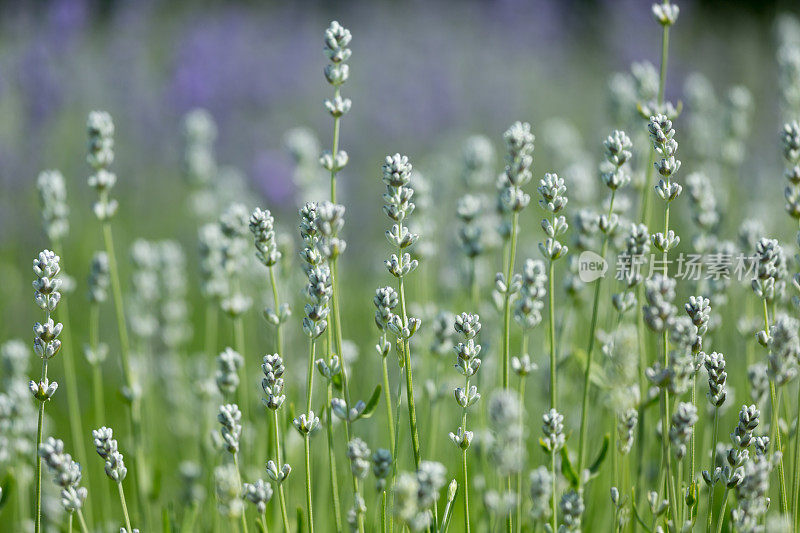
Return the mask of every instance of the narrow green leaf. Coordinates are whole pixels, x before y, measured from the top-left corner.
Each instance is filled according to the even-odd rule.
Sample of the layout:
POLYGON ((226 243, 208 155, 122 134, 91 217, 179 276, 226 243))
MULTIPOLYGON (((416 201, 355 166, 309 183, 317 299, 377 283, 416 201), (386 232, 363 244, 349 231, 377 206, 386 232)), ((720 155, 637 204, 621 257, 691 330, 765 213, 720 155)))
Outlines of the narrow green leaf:
POLYGON ((366 419, 371 417, 378 405, 380 401, 380 396, 382 388, 379 383, 375 388, 372 394, 369 399, 366 403, 366 407, 359 417, 361 419, 366 419))
POLYGON ((562 463, 561 465, 562 473, 569 483, 572 488, 577 489, 579 485, 579 478, 570 460, 568 451, 565 445, 561 450, 562 463))
POLYGON ((610 435, 605 433, 602 445, 599 454, 589 468, 590 473, 594 475, 598 472, 607 455, 609 449, 610 441, 610 435))

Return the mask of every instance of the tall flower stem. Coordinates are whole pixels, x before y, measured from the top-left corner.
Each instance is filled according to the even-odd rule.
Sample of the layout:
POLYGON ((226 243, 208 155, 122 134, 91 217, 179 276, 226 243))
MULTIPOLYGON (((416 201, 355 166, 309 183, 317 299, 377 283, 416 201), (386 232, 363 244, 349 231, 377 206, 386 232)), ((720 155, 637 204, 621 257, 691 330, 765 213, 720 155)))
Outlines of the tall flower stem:
MULTIPOLYGON (((283 462, 281 444, 279 420, 277 410, 272 409, 273 419, 273 428, 275 436, 275 448, 278 468, 282 468, 283 462)), ((291 531, 289 524, 284 490, 282 483, 278 483, 277 486, 282 520, 284 531, 291 531)))
MULTIPOLYGON (((650 195, 649 193, 654 171, 655 153, 654 147, 651 146, 649 153, 649 158, 645 173, 645 179, 642 191, 642 201, 640 217, 640 222, 648 225, 650 204, 650 195)), ((659 108, 663 105, 664 101, 665 85, 668 61, 669 43, 669 25, 663 25, 662 29, 661 60, 659 78, 658 100, 657 101, 659 108)))
POLYGON ((718 520, 717 529, 717 533, 722 533, 724 520, 728 497, 729 487, 728 489, 727 485, 724 491, 723 500, 718 520))
POLYGON ((517 236, 519 212, 515 210, 512 216, 512 224, 510 238, 510 244, 507 265, 506 280, 507 288, 504 298, 504 316, 503 339, 502 345, 503 353, 502 371, 503 371, 502 383, 504 389, 509 389, 509 370, 510 348, 510 332, 511 310, 511 294, 510 290, 514 268, 517 244, 517 236))
MULTIPOLYGON (((413 378, 411 364, 410 344, 408 340, 403 341, 403 356, 405 369, 406 385, 406 396, 408 405, 413 457, 414 457, 415 469, 419 469, 421 461, 419 438, 417 428, 417 422, 413 386, 413 378)), ((404 277, 400 277, 398 290, 404 328, 408 327, 408 320, 404 284, 404 277)))
MULTIPOLYGON (((395 440, 394 419, 392 409, 392 402, 387 363, 387 356, 383 357, 381 362, 382 366, 382 372, 384 395, 384 399, 386 404, 386 408, 388 432, 390 443, 390 448, 394 449, 395 440)), ((382 342, 386 343, 386 335, 385 332, 382 336, 382 342)))
POLYGON ((77 514, 82 533, 89 533, 89 530, 85 521, 85 519, 82 511, 79 507, 76 512, 77 514))
MULTIPOLYGON (((311 465, 310 442, 310 430, 304 434, 305 467, 306 471, 305 479, 306 489, 307 517, 307 527, 309 533, 313 533, 314 529, 313 522, 313 513, 311 483, 311 465)), ((309 342, 309 358, 307 382, 307 405, 306 412, 310 414, 312 407, 313 380, 315 353, 315 339, 312 337, 309 342)))
MULTIPOLYGON (((241 487, 242 485, 242 481, 237 453, 233 453, 233 460, 238 482, 238 486, 241 487)), ((245 509, 243 508, 240 516, 241 522, 241 529, 243 533, 248 533, 246 514, 245 509)))
MULTIPOLYGON (((37 426, 36 457, 35 492, 35 509, 34 513, 35 521, 35 533, 41 533, 41 491, 42 471, 41 458, 38 453, 42 440, 44 412, 44 401, 40 401, 37 426)), ((47 360, 45 359, 43 364, 42 375, 42 383, 47 377, 47 360)))
MULTIPOLYGON (((584 376, 579 443, 578 472, 583 472, 583 468, 585 463, 586 447, 585 441, 588 423, 587 417, 591 369, 595 342, 599 303, 602 281, 603 277, 600 277, 595 283, 595 287, 591 319, 589 330, 588 346, 586 356, 586 365, 584 376)), ((609 234, 605 233, 603 239, 601 249, 601 258, 605 260, 608 248, 609 234)), ((610 217, 613 213, 613 209, 616 191, 612 191, 607 216, 610 217)), ((579 483, 582 487, 582 476, 579 483)))
MULTIPOLYGON (((274 266, 269 267, 270 282, 273 295, 273 300, 275 308, 275 312, 279 314, 279 295, 277 287, 276 276, 274 270, 274 266)), ((276 326, 276 353, 283 355, 282 328, 282 322, 279 322, 276 326)))
POLYGON ((136 479, 137 493, 142 516, 146 516, 146 498, 145 481, 148 472, 143 447, 141 408, 138 387, 134 381, 130 361, 130 347, 121 286, 118 268, 115 253, 112 230, 110 222, 103 221, 103 234, 105 249, 108 259, 109 269, 120 343, 120 349, 123 378, 131 396, 127 402, 132 429, 134 449, 134 455, 136 459, 136 479))
MULTIPOLYGON (((780 429, 778 423, 779 417, 780 397, 776 395, 776 389, 774 380, 770 380, 771 422, 771 426, 774 433, 776 445, 776 450, 782 450, 781 435, 780 429)), ((784 472, 784 466, 783 455, 781 452, 778 462, 779 492, 779 509, 782 514, 786 512, 787 508, 786 486, 784 472)), ((768 335, 770 331, 769 322, 769 315, 767 305, 767 300, 762 298, 765 331, 768 335)))
MULTIPOLYGON (((467 466, 467 448, 462 448, 462 459, 464 495, 465 517, 465 532, 470 533, 469 492, 469 482, 467 466)), ((462 410, 462 414, 461 427, 466 434, 467 428, 467 405, 462 410)), ((466 394, 469 394, 470 386, 470 377, 468 373, 465 377, 465 385, 464 390, 466 394)))
POLYGON ((133 528, 132 528, 123 487, 120 481, 117 485, 120 501, 123 512, 126 528, 127 533, 133 533, 133 528))
POLYGON ((334 518, 336 527, 336 531, 342 531, 342 522, 338 487, 336 459, 334 451, 333 440, 332 413, 330 409, 331 402, 333 398, 332 387, 332 383, 329 379, 327 389, 327 421, 326 428, 328 445, 329 467, 329 471, 331 486, 331 492, 333 503, 334 518))
MULTIPOLYGON (((517 472, 517 485, 516 489, 517 493, 517 512, 516 529, 517 533, 521 532, 522 518, 522 504, 523 500, 522 489, 522 472, 517 472)), ((525 385, 526 377, 522 375, 520 379, 519 390, 520 418, 519 422, 521 428, 525 428, 524 421, 525 391, 525 385)), ((523 347, 522 354, 525 354, 527 342, 527 335, 523 333, 523 347)), ((520 433, 519 443, 520 449, 524 449, 523 434, 521 431, 520 433)))
MULTIPOLYGON (((77 451, 78 462, 82 464, 88 464, 83 433, 83 426, 81 418, 73 350, 74 344, 71 337, 73 332, 70 322, 69 302, 65 299, 60 305, 59 319, 64 325, 66 337, 62 342, 62 348, 61 353, 63 357, 65 377, 67 388, 67 403, 71 434, 74 447, 77 451)), ((61 241, 53 241, 52 245, 57 253, 63 252, 61 241)))
MULTIPOLYGON (((99 361, 92 362, 92 392, 94 408, 94 427, 100 427, 105 425, 105 405, 102 369, 99 361)), ((89 345, 92 352, 96 354, 99 348, 99 305, 93 302, 90 307, 89 326, 89 345)), ((102 522, 106 522, 106 513, 109 506, 108 495, 108 491, 100 489, 101 499, 99 516, 102 522)))
MULTIPOLYGON (((718 430, 719 408, 715 406, 714 413, 711 446, 711 457, 710 461, 709 472, 714 472, 714 463, 716 451, 716 445, 718 430)), ((710 485, 708 492, 708 504, 707 531, 711 530, 713 519, 713 507, 714 485, 710 485)), ((720 520, 724 517, 720 516, 720 520)))
MULTIPOLYGON (((793 520, 795 531, 800 530, 800 495, 797 493, 800 492, 800 431, 795 433, 794 460, 793 483, 792 498, 793 520)), ((800 406, 800 386, 798 386, 798 393, 796 405, 800 406)), ((800 415, 797 420, 800 421, 800 415)))

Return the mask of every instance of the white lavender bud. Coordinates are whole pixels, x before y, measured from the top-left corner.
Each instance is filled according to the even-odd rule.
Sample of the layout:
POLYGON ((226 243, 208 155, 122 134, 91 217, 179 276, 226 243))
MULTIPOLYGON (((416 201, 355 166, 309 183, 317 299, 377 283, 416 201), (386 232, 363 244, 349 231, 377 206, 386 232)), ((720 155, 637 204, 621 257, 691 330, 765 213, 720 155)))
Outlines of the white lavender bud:
POLYGON ((312 434, 319 428, 320 420, 311 409, 307 414, 303 413, 293 419, 293 424, 296 430, 303 436, 312 434))
POLYGON ((725 401, 727 394, 725 386, 727 377, 725 370, 725 360, 723 355, 717 352, 713 352, 705 358, 705 366, 708 376, 709 391, 707 395, 710 403, 715 407, 720 407, 725 401))
POLYGON ((551 409, 542 416, 543 423, 542 428, 544 437, 541 443, 548 452, 553 454, 558 453, 560 449, 565 445, 566 438, 563 432, 563 427, 564 416, 554 409, 551 409))
POLYGON ((798 373, 797 362, 800 353, 800 339, 798 339, 798 329, 800 329, 800 321, 783 314, 779 314, 770 328, 768 366, 768 376, 779 386, 783 385, 794 378, 798 373))
POLYGON ((386 331, 395 307, 399 304, 399 298, 397 292, 391 287, 386 287, 378 288, 373 299, 373 303, 376 308, 375 315, 375 322, 378 328, 382 331, 386 331))
POLYGON ((88 280, 88 298, 91 303, 95 304, 105 302, 107 298, 107 293, 110 282, 108 258, 105 252, 95 252, 92 258, 88 280))
POLYGON ((488 183, 491 179, 491 169, 494 163, 495 155, 495 151, 490 140, 484 136, 480 135, 476 135, 468 138, 465 143, 462 152, 463 164, 464 168, 463 173, 463 180, 466 187, 470 189, 479 187, 488 183))
POLYGON ((562 495, 559 505, 560 510, 564 527, 566 531, 580 532, 581 528, 581 521, 585 508, 583 499, 580 493, 571 489, 562 495))
POLYGON ((98 200, 93 206, 93 211, 98 220, 105 221, 114 216, 118 207, 117 201, 109 198, 109 192, 116 182, 116 175, 108 170, 114 159, 114 125, 111 117, 107 112, 94 111, 89 114, 87 122, 88 138, 88 147, 87 162, 95 172, 88 180, 89 186, 96 190, 99 196, 98 200))
POLYGON ((386 486, 386 479, 391 472, 393 459, 392 461, 391 451, 381 448, 372 453, 372 470, 376 480, 376 490, 383 491, 386 486))
POLYGON ((464 338, 464 342, 460 342, 453 348, 457 356, 455 367, 462 375, 469 377, 475 374, 480 367, 481 361, 478 357, 481 350, 481 345, 475 343, 475 337, 481 328, 480 317, 475 314, 463 313, 455 317, 454 326, 455 331, 464 338))
POLYGON ((71 513, 82 508, 88 493, 86 488, 78 486, 81 480, 81 467, 77 462, 73 461, 71 456, 64 452, 64 443, 50 436, 46 441, 40 444, 38 453, 53 475, 55 484, 61 488, 61 503, 65 510, 71 513))
POLYGON ((756 363, 749 366, 747 370, 748 382, 750 386, 750 390, 751 398, 759 405, 765 401, 769 393, 769 381, 767 364, 762 363, 756 363))
POLYGON ((550 505, 552 486, 552 476, 549 470, 545 466, 541 466, 531 472, 529 477, 530 483, 530 497, 532 501, 532 508, 531 512, 534 520, 545 520, 551 513, 550 505))
POLYGON ((242 489, 239 479, 239 475, 235 466, 231 462, 218 467, 214 471, 215 490, 218 507, 220 513, 228 518, 235 519, 241 516, 244 511, 244 506, 241 497, 242 489))
POLYGON ((730 436, 735 447, 739 449, 747 449, 753 440, 753 431, 758 427, 760 412, 756 405, 747 406, 743 405, 739 413, 737 426, 735 427, 734 431, 730 436))
POLYGON ((605 165, 601 169, 601 179, 606 186, 613 191, 623 187, 630 182, 630 177, 622 168, 625 164, 632 156, 632 144, 630 139, 624 131, 615 130, 611 135, 607 137, 603 144, 604 148, 605 165))
POLYGON ((645 322, 654 332, 662 332, 672 324, 676 310, 673 303, 675 296, 675 280, 658 273, 645 282, 645 297, 648 303, 643 308, 645 322))
POLYGON ((371 452, 365 442, 361 439, 356 437, 349 441, 347 451, 347 456, 350 461, 352 474, 359 479, 364 479, 369 472, 370 466, 370 456, 371 452))
POLYGON ((269 409, 274 410, 279 409, 287 397, 283 394, 284 382, 282 377, 285 369, 282 358, 277 354, 267 354, 263 358, 262 370, 265 376, 262 380, 262 388, 266 396, 262 401, 269 409))
POLYGON ((325 77, 330 84, 336 87, 341 86, 347 79, 349 75, 349 67, 345 62, 350 58, 352 53, 351 49, 347 47, 353 38, 350 31, 343 27, 336 21, 332 21, 329 26, 325 31, 324 38, 324 48, 325 54, 331 62, 325 68, 325 77))
POLYGON ((680 461, 686 455, 687 445, 693 431, 693 426, 698 420, 696 407, 692 404, 687 402, 682 402, 678 404, 675 412, 672 417, 672 423, 669 434, 670 440, 675 450, 676 456, 680 461))
POLYGON ((221 424, 220 433, 223 444, 228 452, 235 455, 239 449, 239 442, 242 430, 241 419, 241 412, 236 404, 226 404, 219 407, 219 413, 216 420, 221 424))
POLYGON ((360 400, 352 407, 348 409, 347 404, 344 399, 336 398, 331 399, 331 408, 334 414, 341 419, 350 422, 357 420, 361 415, 366 407, 365 401, 360 400))
POLYGON ((279 470, 275 462, 269 459, 266 466, 266 471, 269 477, 275 482, 280 485, 282 483, 286 480, 291 472, 291 466, 288 464, 284 464, 279 470))
POLYGON ((244 483, 243 486, 242 495, 244 499, 254 504, 259 515, 263 515, 266 511, 266 505, 271 499, 273 495, 273 489, 271 485, 260 478, 254 484, 244 483))
POLYGON ((540 181, 540 185, 537 189, 541 196, 540 204, 543 208, 551 213, 556 214, 560 213, 567 206, 568 200, 565 194, 567 189, 563 178, 558 177, 556 173, 546 173, 540 181))
POLYGON ((217 370, 215 380, 220 393, 224 395, 232 395, 236 390, 240 382, 238 373, 244 362, 243 357, 229 346, 217 356, 217 370))
POLYGON ((762 238, 756 243, 756 279, 753 280, 751 285, 753 290, 757 296, 770 302, 772 301, 783 292, 785 269, 785 258, 782 249, 777 240, 762 238))
POLYGON ((617 444, 620 454, 625 455, 629 453, 633 446, 635 430, 638 422, 638 411, 634 408, 630 408, 618 414, 617 430, 618 436, 617 444))
POLYGON ((42 250, 33 262, 33 271, 37 278, 33 281, 34 295, 34 299, 37 305, 42 309, 48 311, 54 311, 61 297, 59 290, 62 285, 62 280, 57 277, 60 272, 60 257, 50 250, 42 250))
POLYGON ((305 293, 307 300, 304 310, 306 315, 303 320, 303 331, 312 339, 319 337, 327 328, 327 319, 329 312, 329 302, 333 294, 331 274, 330 269, 326 263, 310 268, 307 272, 308 282, 305 288, 305 293))
POLYGON ((253 235, 257 259, 267 267, 271 267, 277 263, 281 258, 281 254, 277 246, 274 228, 274 219, 269 210, 262 210, 256 207, 249 218, 249 226, 250 230, 253 235))
POLYGON ((41 207, 41 214, 45 232, 52 243, 63 239, 68 234, 69 228, 68 216, 69 212, 66 195, 66 188, 63 175, 57 170, 48 170, 40 173, 37 179, 37 186, 41 207))
POLYGON ((652 4, 652 12, 655 19, 658 23, 665 27, 668 27, 676 23, 679 13, 679 7, 674 4, 670 4, 668 0, 666 0, 661 4, 652 4))
POLYGON ((127 469, 124 464, 123 455, 119 452, 117 442, 113 437, 113 430, 104 426, 96 430, 93 430, 92 434, 97 452, 105 461, 105 471, 108 477, 117 483, 121 483, 125 478, 127 474, 127 469))
POLYGON ((531 329, 540 323, 542 319, 541 312, 544 306, 543 300, 546 292, 547 277, 545 273, 545 266, 543 262, 538 260, 528 259, 523 266, 522 282, 520 287, 519 298, 515 301, 514 318, 523 329, 531 329))

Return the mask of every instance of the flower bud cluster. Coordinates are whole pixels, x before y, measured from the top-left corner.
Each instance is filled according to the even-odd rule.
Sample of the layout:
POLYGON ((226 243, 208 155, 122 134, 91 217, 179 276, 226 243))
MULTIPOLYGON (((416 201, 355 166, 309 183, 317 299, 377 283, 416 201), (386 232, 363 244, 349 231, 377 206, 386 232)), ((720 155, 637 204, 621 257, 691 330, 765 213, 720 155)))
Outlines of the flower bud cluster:
POLYGON ((278 249, 274 229, 274 218, 269 210, 263 210, 257 207, 252 213, 249 220, 249 229, 253 235, 256 252, 256 258, 267 267, 272 267, 281 259, 281 253, 278 249))
POLYGON ((95 173, 88 178, 88 183, 100 196, 93 206, 93 211, 98 220, 105 221, 113 217, 118 207, 118 201, 109 198, 109 193, 116 183, 116 175, 108 169, 114 159, 114 126, 112 118, 107 112, 99 111, 94 111, 89 114, 87 122, 88 138, 88 148, 87 161, 95 173))
POLYGON ((86 488, 78 486, 81 480, 81 467, 77 462, 73 461, 71 455, 64 452, 64 445, 63 441, 49 437, 46 441, 40 444, 38 453, 54 476, 54 481, 61 489, 61 504, 67 512, 71 513, 82 508, 88 493, 86 488))
POLYGON ((685 402, 678 403, 678 405, 672 417, 672 422, 669 433, 670 440, 675 450, 676 457, 680 460, 685 457, 687 450, 687 445, 691 437, 694 424, 698 421, 697 410, 693 403, 685 402))
POLYGON ((98 455, 105 460, 105 471, 108 477, 117 483, 121 483, 125 478, 127 474, 127 468, 125 467, 123 455, 119 452, 117 442, 113 437, 113 429, 104 426, 92 432, 95 447, 98 455))
POLYGON ((565 217, 558 214, 566 207, 568 201, 564 179, 560 178, 554 173, 546 173, 540 181, 538 191, 541 195, 540 204, 544 209, 552 213, 552 221, 546 218, 541 223, 547 237, 543 243, 539 243, 539 250, 547 261, 554 261, 566 255, 568 251, 568 247, 559 242, 556 238, 567 231, 568 227, 565 217))
POLYGON ((262 388, 266 397, 262 400, 266 407, 272 410, 276 410, 281 407, 286 398, 283 392, 284 388, 284 381, 283 376, 285 368, 281 355, 277 354, 267 354, 263 358, 262 370, 265 376, 262 380, 262 388))
POLYGON ((504 212, 520 212, 530 203, 530 196, 523 191, 523 187, 532 180, 532 171, 534 144, 535 137, 531 132, 530 123, 515 122, 503 135, 506 146, 505 168, 498 181, 499 205, 504 212))
POLYGON ((68 219, 69 209, 67 204, 66 189, 63 175, 57 170, 48 170, 40 173, 36 184, 41 206, 41 214, 45 232, 52 243, 60 241, 69 233, 69 223, 68 219))

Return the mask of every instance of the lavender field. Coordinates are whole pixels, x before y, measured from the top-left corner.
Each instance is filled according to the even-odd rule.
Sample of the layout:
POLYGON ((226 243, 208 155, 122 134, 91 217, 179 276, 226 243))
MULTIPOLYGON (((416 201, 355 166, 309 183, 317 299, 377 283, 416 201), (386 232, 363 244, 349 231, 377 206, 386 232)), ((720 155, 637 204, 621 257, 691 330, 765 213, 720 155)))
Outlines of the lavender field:
POLYGON ((790 3, 509 0, 444 2, 250 3, 60 1, 0 8, 0 532, 562 532, 799 532, 800 521, 800 8, 790 3))

